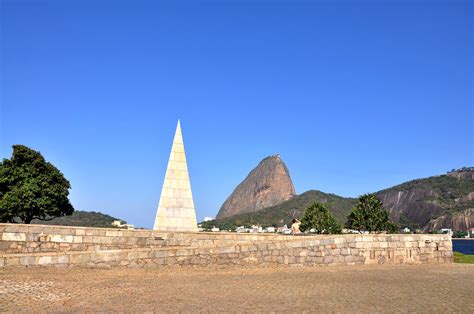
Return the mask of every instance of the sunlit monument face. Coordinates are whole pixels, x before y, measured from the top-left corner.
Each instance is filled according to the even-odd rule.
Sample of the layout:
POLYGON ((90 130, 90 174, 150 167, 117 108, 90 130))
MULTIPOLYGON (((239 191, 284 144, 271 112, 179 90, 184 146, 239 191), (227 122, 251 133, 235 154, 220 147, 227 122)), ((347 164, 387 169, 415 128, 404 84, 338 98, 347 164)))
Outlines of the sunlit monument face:
POLYGON ((197 224, 193 199, 186 159, 184 146, 180 124, 179 120, 178 122, 163 185, 154 225, 154 230, 167 231, 197 231, 197 224))

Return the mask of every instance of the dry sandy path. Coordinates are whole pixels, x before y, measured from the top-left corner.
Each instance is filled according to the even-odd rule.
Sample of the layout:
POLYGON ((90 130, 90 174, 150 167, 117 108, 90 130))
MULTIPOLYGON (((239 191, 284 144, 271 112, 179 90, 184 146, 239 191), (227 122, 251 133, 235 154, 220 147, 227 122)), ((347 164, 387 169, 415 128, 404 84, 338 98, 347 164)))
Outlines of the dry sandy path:
POLYGON ((98 270, 94 269, 12 269, 0 271, 0 311, 107 311, 210 312, 257 312, 302 312, 455 312, 474 313, 474 265, 452 264, 450 265, 357 266, 302 268, 255 268, 251 269, 237 268, 218 269, 200 268, 165 268, 153 270, 125 269, 98 270))

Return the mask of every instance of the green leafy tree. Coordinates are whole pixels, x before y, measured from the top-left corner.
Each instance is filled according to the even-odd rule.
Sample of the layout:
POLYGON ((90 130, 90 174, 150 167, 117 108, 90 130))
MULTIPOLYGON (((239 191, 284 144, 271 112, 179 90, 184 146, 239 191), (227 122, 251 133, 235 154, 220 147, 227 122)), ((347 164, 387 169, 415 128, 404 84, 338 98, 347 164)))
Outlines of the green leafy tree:
POLYGON ((70 215, 75 211, 68 198, 70 184, 59 170, 50 163, 46 161, 40 153, 25 146, 21 145, 14 145, 11 159, 4 159, 0 164, 0 222, 17 222, 20 220, 24 223, 29 224, 33 219, 46 220, 50 220, 61 216, 70 215))
POLYGON ((346 228, 353 229, 360 231, 378 232, 385 231, 392 233, 396 232, 398 230, 398 226, 390 219, 389 214, 383 207, 383 203, 377 198, 375 194, 366 194, 359 197, 358 204, 353 208, 348 216, 348 219, 346 223, 346 228))
POLYGON ((301 230, 304 231, 314 229, 317 234, 325 233, 333 234, 341 232, 341 226, 331 214, 326 206, 320 203, 315 202, 305 209, 303 216, 301 220, 301 230))

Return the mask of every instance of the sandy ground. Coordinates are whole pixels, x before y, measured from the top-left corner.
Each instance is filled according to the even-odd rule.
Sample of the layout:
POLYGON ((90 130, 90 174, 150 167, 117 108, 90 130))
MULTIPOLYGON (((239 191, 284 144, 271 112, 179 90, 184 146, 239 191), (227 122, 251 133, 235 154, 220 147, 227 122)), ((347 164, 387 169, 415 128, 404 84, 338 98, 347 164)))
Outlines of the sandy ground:
POLYGON ((251 269, 237 268, 218 269, 200 268, 166 268, 151 270, 112 269, 108 270, 86 269, 13 269, 0 271, 0 311, 106 311, 211 312, 291 312, 431 312, 455 312, 474 313, 474 265, 452 264, 448 265, 387 266, 354 266, 303 268, 255 268, 251 269))

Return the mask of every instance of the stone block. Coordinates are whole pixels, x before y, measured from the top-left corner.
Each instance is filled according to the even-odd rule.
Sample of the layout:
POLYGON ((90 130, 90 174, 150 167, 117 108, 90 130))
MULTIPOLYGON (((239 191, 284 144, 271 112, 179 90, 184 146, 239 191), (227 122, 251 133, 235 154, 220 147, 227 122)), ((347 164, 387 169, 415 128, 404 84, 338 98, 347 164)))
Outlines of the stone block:
POLYGON ((223 247, 219 248, 219 253, 222 254, 233 253, 237 252, 235 247, 231 246, 229 247, 223 247))
POLYGON ((13 266, 21 266, 20 257, 6 257, 4 261, 5 268, 6 267, 13 266))
POLYGON ((5 241, 22 241, 22 242, 26 241, 26 234, 24 233, 18 233, 8 232, 4 232, 2 235, 2 240, 5 241))
POLYGON ((54 234, 50 236, 50 240, 51 242, 68 243, 73 243, 73 238, 75 238, 71 235, 64 235, 58 234, 54 234))
POLYGON ((19 225, 17 224, 9 224, 5 226, 3 232, 12 232, 17 233, 19 229, 19 225))
POLYGON ((307 250, 304 250, 300 251, 298 255, 301 257, 305 257, 308 256, 308 251, 307 250))
POLYGON ((5 252, 10 248, 12 244, 16 244, 16 242, 6 242, 0 241, 0 252, 5 252))
POLYGON ((351 263, 355 261, 355 257, 351 255, 346 255, 348 256, 344 256, 344 261, 348 263, 351 263))
POLYGON ((83 254, 75 254, 70 256, 70 262, 73 264, 81 265, 86 264, 91 261, 91 253, 85 253, 83 254))
POLYGON ((340 254, 344 256, 349 255, 350 253, 350 249, 348 248, 344 248, 340 249, 340 254))
POLYGON ((82 238, 82 243, 93 243, 93 236, 81 236, 82 238))
POLYGON ((52 264, 52 256, 43 256, 39 257, 36 263, 36 264, 41 265, 48 265, 52 264))
POLYGON ((96 235, 93 229, 91 229, 87 228, 86 230, 85 228, 85 235, 88 236, 92 236, 96 235))
POLYGON ((58 257, 57 263, 58 262, 60 264, 65 264, 69 263, 69 256, 67 255, 61 255, 59 256, 58 257))
POLYGON ((332 263, 334 260, 333 256, 328 255, 330 256, 325 256, 323 260, 323 263, 326 264, 332 263))
POLYGON ((35 265, 36 260, 35 256, 24 256, 20 257, 20 264, 24 266, 30 266, 35 265))
POLYGON ((267 245, 267 249, 270 251, 274 250, 276 249, 276 245, 272 243, 270 243, 267 245))
POLYGON ((121 231, 119 230, 106 230, 105 235, 105 236, 110 237, 114 237, 121 236, 121 231))
POLYGON ((75 235, 78 236, 82 236, 86 234, 85 231, 86 230, 82 228, 78 228, 76 229, 75 230, 75 235))
POLYGON ((179 257, 180 256, 189 256, 193 255, 193 252, 190 250, 177 250, 175 256, 179 257))
POLYGON ((127 253, 127 258, 130 260, 141 259, 145 258, 149 258, 151 254, 150 252, 146 251, 138 251, 132 252, 134 251, 127 253))

